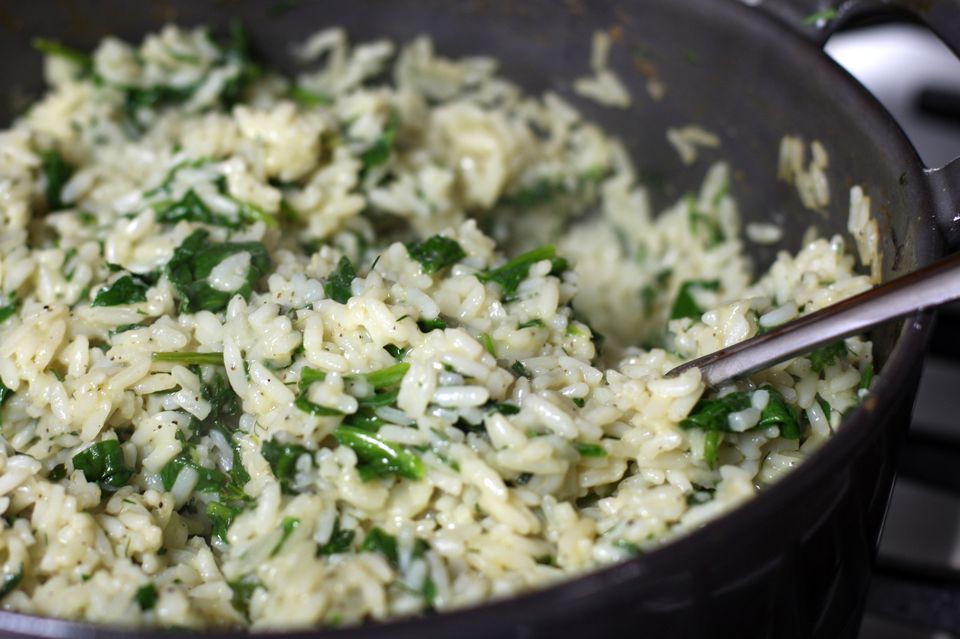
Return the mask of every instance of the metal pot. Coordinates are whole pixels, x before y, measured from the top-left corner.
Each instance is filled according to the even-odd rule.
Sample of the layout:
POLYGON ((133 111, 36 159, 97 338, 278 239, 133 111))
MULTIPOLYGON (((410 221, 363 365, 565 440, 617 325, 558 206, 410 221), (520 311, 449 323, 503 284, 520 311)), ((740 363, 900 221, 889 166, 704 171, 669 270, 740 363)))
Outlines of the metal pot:
MULTIPOLYGON (((960 7, 955 0, 693 0, 470 2, 427 0, 280 3, 177 0, 134 4, 92 0, 0 5, 0 59, 6 60, 3 83, 8 92, 37 88, 41 62, 28 43, 38 34, 89 47, 107 33, 135 39, 166 21, 223 28, 228 19, 239 18, 248 26, 257 48, 270 63, 285 67, 288 45, 327 25, 345 25, 354 40, 385 36, 402 41, 427 32, 446 55, 493 54, 501 60, 501 72, 535 93, 551 87, 565 93, 572 79, 587 72, 588 44, 594 29, 616 27, 622 36, 611 63, 633 92, 636 107, 623 111, 582 104, 584 113, 626 141, 644 175, 659 182, 654 204, 664 204, 698 183, 704 167, 685 168, 663 137, 666 127, 697 123, 723 137, 722 156, 734 169, 733 189, 746 221, 773 219, 785 227, 785 249, 796 250, 804 228, 815 223, 823 234, 846 231, 848 187, 859 183, 872 198, 880 229, 883 278, 888 279, 931 262, 960 240, 960 162, 936 171, 926 170, 895 122, 866 91, 823 53, 820 47, 839 24, 871 13, 896 11, 926 23, 960 51, 960 7), (830 155, 831 206, 826 219, 802 209, 789 188, 775 179, 779 139, 788 132, 823 141, 830 155), (648 100, 645 85, 652 72, 668 87, 664 100, 648 100), (836 16, 816 22, 804 18, 821 9, 837 9, 836 16)), ((874 333, 875 354, 883 369, 863 406, 849 417, 833 439, 791 474, 753 500, 705 528, 655 552, 540 591, 462 611, 390 623, 323 632, 324 636, 367 638, 599 636, 627 632, 655 637, 836 637, 856 634, 893 474, 896 447, 904 436, 933 317, 923 314, 874 333)), ((0 612, 0 632, 13 636, 131 638, 132 632, 0 612)), ((772 250, 750 246, 759 268, 772 261, 772 250)), ((311 637, 318 632, 297 632, 284 637, 311 637)), ((136 633, 143 638, 169 634, 136 633)))

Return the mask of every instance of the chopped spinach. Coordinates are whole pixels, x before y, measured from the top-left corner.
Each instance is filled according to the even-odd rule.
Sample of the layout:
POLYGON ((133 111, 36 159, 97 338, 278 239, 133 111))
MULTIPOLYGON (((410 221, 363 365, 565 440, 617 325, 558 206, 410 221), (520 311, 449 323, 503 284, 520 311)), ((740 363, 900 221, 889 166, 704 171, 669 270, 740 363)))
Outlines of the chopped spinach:
POLYGON ((551 270, 549 271, 549 275, 560 278, 566 272, 571 268, 569 261, 563 257, 555 257, 551 259, 551 270))
POLYGON ((312 452, 302 445, 290 443, 285 444, 273 439, 268 441, 264 441, 261 447, 261 454, 270 466, 281 487, 281 491, 286 494, 295 494, 291 486, 296 470, 296 462, 302 455, 308 455, 312 460, 312 452))
POLYGON ((371 408, 367 407, 361 407, 358 411, 345 417, 342 424, 350 426, 354 426, 368 431, 375 432, 383 425, 387 422, 375 414, 371 408))
MULTIPOLYGON (((230 483, 227 475, 217 469, 204 466, 194 459, 191 452, 188 448, 166 464, 159 473, 164 489, 170 491, 175 484, 177 479, 184 468, 189 468, 197 474, 198 478, 194 490, 199 493, 218 493, 230 483)), ((238 488, 242 493, 242 488, 238 488)))
POLYGON ((622 539, 615 542, 614 546, 632 556, 639 556, 642 552, 641 548, 636 544, 622 539))
POLYGON ((220 96, 221 101, 226 108, 231 107, 240 101, 246 89, 262 75, 262 70, 259 65, 254 62, 252 50, 247 32, 241 23, 235 20, 231 23, 229 37, 223 49, 225 60, 236 63, 239 68, 238 74, 226 82, 220 96))
POLYGON ((122 453, 119 441, 115 440, 105 440, 94 444, 73 456, 72 461, 74 468, 81 471, 88 482, 98 482, 105 491, 112 492, 126 484, 135 472, 124 466, 122 453))
POLYGON ((8 302, 4 305, 0 306, 0 323, 4 322, 15 314, 17 310, 17 296, 15 291, 8 296, 8 302))
POLYGON ((837 9, 831 7, 823 9, 808 15, 803 20, 804 25, 816 25, 822 22, 828 22, 834 19, 838 14, 837 9))
POLYGON ((391 387, 400 383, 410 367, 410 363, 399 363, 392 366, 374 371, 363 375, 367 382, 375 389, 381 389, 391 387))
POLYGON ((399 557, 396 537, 387 533, 375 525, 367 534, 361 545, 361 550, 368 552, 378 552, 384 556, 391 564, 396 565, 399 563, 399 557))
POLYGON ((299 526, 301 521, 297 518, 287 516, 281 521, 281 537, 270 553, 270 557, 276 556, 281 550, 283 546, 292 534, 299 526))
POLYGON ((82 76, 89 75, 93 70, 93 60, 91 55, 67 46, 55 40, 40 37, 36 37, 31 43, 34 49, 48 56, 52 56, 62 58, 75 64, 80 68, 82 76))
POLYGON ((767 404, 761 413, 760 419, 756 427, 762 429, 772 426, 779 426, 780 435, 786 439, 800 439, 802 435, 802 429, 795 409, 787 403, 782 394, 772 386, 766 385, 762 389, 767 391, 769 398, 767 404))
POLYGON ((694 407, 688 416, 680 422, 681 427, 686 429, 697 428, 707 431, 730 431, 727 418, 729 414, 749 408, 751 404, 751 392, 732 392, 720 398, 710 399, 701 399, 694 407))
MULTIPOLYGON (((732 432, 727 418, 731 414, 751 407, 753 391, 732 392, 720 398, 702 399, 696 404, 690 414, 680 422, 680 426, 685 429, 697 428, 705 431, 704 457, 711 467, 715 466, 718 448, 725 432, 732 432)), ((761 413, 759 422, 750 430, 778 426, 782 437, 789 439, 801 439, 803 430, 795 410, 786 402, 781 393, 771 386, 767 385, 762 388, 769 393, 768 403, 761 413)))
POLYGON ((479 337, 480 341, 484 347, 486 351, 490 354, 495 358, 497 357, 497 353, 495 344, 492 337, 487 333, 481 333, 479 337))
POLYGON ((693 296, 692 291, 697 288, 715 291, 719 290, 720 284, 719 280, 690 280, 684 282, 681 286, 671 311, 670 319, 690 318, 698 321, 704 311, 698 305, 693 296))
POLYGON ((56 465, 52 468, 48 474, 48 480, 54 482, 58 481, 62 479, 66 476, 66 469, 65 465, 61 463, 56 465))
POLYGON ((521 487, 527 485, 534 476, 532 473, 521 473, 515 477, 512 482, 514 486, 519 486, 521 487))
POLYGON ((437 593, 436 585, 432 579, 428 574, 424 581, 420 591, 419 591, 426 603, 429 610, 432 610, 436 599, 437 593))
POLYGON ((212 405, 210 412, 204 421, 211 424, 219 423, 226 419, 237 417, 242 411, 240 400, 223 375, 214 374, 208 378, 201 380, 201 396, 212 405))
POLYGON ((2 599, 15 590, 22 580, 24 573, 23 566, 21 563, 20 567, 16 573, 5 573, 0 581, 0 599, 2 599))
POLYGON ((326 372, 308 367, 304 367, 301 371, 301 376, 299 384, 299 388, 300 392, 294 403, 296 407, 305 412, 318 417, 343 415, 342 411, 333 408, 322 406, 311 401, 308 396, 309 389, 312 383, 322 381, 326 378, 326 372))
POLYGON ((530 372, 526 368, 522 362, 518 360, 511 365, 510 370, 518 377, 525 377, 530 378, 531 376, 530 372))
POLYGON ((222 542, 227 543, 227 533, 230 526, 236 517, 244 510, 244 506, 231 506, 223 504, 219 502, 211 502, 207 504, 206 513, 211 522, 211 535, 222 542))
POLYGON ((607 451, 602 445, 594 443, 580 442, 575 442, 574 446, 578 453, 583 457, 603 457, 607 456, 607 451))
POLYGON ((545 325, 542 319, 537 318, 535 319, 529 320, 518 325, 518 329, 522 329, 536 327, 544 327, 545 325))
POLYGON ((421 332, 428 333, 434 330, 442 330, 447 328, 447 324, 445 320, 440 317, 435 318, 430 318, 417 320, 417 325, 421 332))
POLYGON ((118 335, 121 333, 125 333, 128 331, 134 331, 140 328, 144 328, 144 324, 118 324, 111 329, 110 330, 110 336, 118 335))
POLYGON ((335 269, 326 280, 324 284, 324 291, 327 297, 332 299, 342 304, 346 304, 352 295, 351 288, 352 281, 356 278, 356 273, 353 265, 347 257, 343 255, 340 259, 335 269))
POLYGON ((45 194, 48 210, 55 211, 63 208, 62 193, 63 188, 74 172, 74 168, 66 162, 60 153, 54 150, 40 152, 41 162, 41 171, 46 180, 45 194))
POLYGON ((228 419, 235 419, 240 410, 239 405, 221 395, 212 395, 211 385, 204 381, 200 386, 203 394, 211 403, 211 413, 203 422, 195 423, 198 434, 217 430, 227 441, 234 452, 230 471, 224 472, 216 468, 209 468, 199 463, 199 456, 193 444, 185 441, 182 452, 162 468, 159 474, 165 490, 171 490, 184 468, 189 468, 197 474, 197 482, 193 489, 196 493, 215 494, 219 502, 210 502, 207 507, 207 514, 210 519, 213 535, 225 541, 226 531, 235 516, 250 504, 251 499, 244 491, 245 484, 251 479, 243 464, 238 444, 229 429, 228 419))
POLYGON ((535 562, 540 565, 544 565, 553 567, 557 567, 556 558, 552 555, 546 554, 541 556, 534 558, 535 562))
POLYGON ((321 370, 310 367, 303 367, 300 372, 299 389, 303 391, 307 390, 312 383, 325 381, 326 377, 326 372, 321 370))
POLYGON ((335 521, 332 531, 327 542, 317 547, 316 556, 325 556, 343 553, 349 551, 353 540, 355 536, 355 530, 340 529, 340 521, 339 517, 335 521))
POLYGON ((345 414, 337 409, 320 405, 310 401, 304 392, 296 398, 294 402, 295 406, 302 411, 314 416, 320 417, 339 416, 345 414))
POLYGON ((158 362, 178 363, 189 365, 201 365, 205 364, 210 365, 224 366, 223 354, 218 352, 186 352, 173 351, 169 352, 153 352, 152 357, 153 361, 158 362))
POLYGON ((158 222, 166 224, 174 224, 183 220, 197 222, 214 226, 219 226, 231 229, 237 229, 246 224, 263 221, 269 226, 276 226, 275 218, 252 204, 230 197, 226 192, 225 180, 221 186, 220 191, 237 205, 237 216, 233 217, 214 212, 203 199, 198 196, 193 189, 189 189, 179 201, 162 201, 154 204, 155 215, 158 222))
POLYGON ((522 187, 512 194, 504 199, 504 203, 514 207, 526 209, 546 204, 566 191, 563 183, 560 179, 541 178, 531 184, 522 187))
POLYGON ((398 361, 402 361, 409 350, 408 348, 402 348, 397 346, 393 344, 388 344, 383 347, 394 359, 398 361))
POLYGON ((299 222, 302 218, 300 214, 289 202, 286 198, 281 198, 279 209, 279 214, 282 219, 289 222, 299 222))
POLYGON ((249 619, 249 609, 250 601, 256 589, 264 587, 254 575, 248 575, 236 581, 227 582, 233 592, 231 603, 235 610, 241 613, 245 618, 249 619))
POLYGON ((158 597, 158 592, 154 584, 148 583, 139 588, 136 592, 135 599, 142 611, 149 611, 155 607, 158 597))
POLYGON ((407 249, 411 258, 420 263, 423 272, 429 274, 439 271, 463 259, 466 254, 462 247, 454 240, 438 235, 434 235, 424 242, 407 244, 407 249))
POLYGON ((137 303, 146 301, 146 294, 151 285, 151 278, 155 282, 155 278, 143 277, 132 274, 126 274, 107 286, 99 290, 91 305, 95 307, 102 306, 113 306, 137 303))
POLYGON ((87 226, 93 226, 98 222, 96 215, 88 211, 78 211, 75 215, 82 225, 87 226))
MULTIPOLYGON (((0 381, 0 411, 9 398, 13 396, 14 392, 0 381)), ((0 424, 2 424, 2 413, 0 413, 0 424)))
POLYGON ((205 202, 197 195, 193 189, 188 189, 179 201, 163 201, 154 205, 156 221, 163 224, 174 224, 182 220, 191 221, 234 229, 240 226, 239 222, 223 215, 213 212, 205 202))
POLYGON ((496 412, 505 415, 514 415, 520 413, 520 408, 514 404, 506 403, 488 402, 484 407, 487 413, 492 413, 496 412))
POLYGON ((133 125, 138 127, 142 125, 140 118, 140 112, 145 109, 151 109, 185 102, 190 99, 196 90, 198 85, 190 85, 181 87, 157 85, 149 87, 127 86, 118 87, 124 92, 124 108, 128 119, 133 125))
POLYGON ((373 478, 395 474, 408 479, 419 480, 425 475, 425 468, 423 462, 416 454, 401 446, 385 441, 375 434, 356 427, 341 425, 333 433, 339 444, 351 447, 357 455, 359 461, 357 470, 363 480, 367 481, 373 478))
POLYGON ((205 158, 197 159, 186 159, 179 162, 169 170, 160 184, 144 193, 144 197, 151 198, 161 193, 168 193, 173 182, 176 176, 182 169, 189 168, 197 168, 205 165, 209 163, 211 159, 205 158))
POLYGON ((573 398, 572 400, 575 405, 580 408, 584 408, 586 401, 584 398, 573 398))
POLYGON ((399 393, 399 389, 395 389, 378 393, 373 395, 357 399, 360 407, 374 408, 376 407, 389 406, 396 403, 399 393))
POLYGON ((270 271, 272 263, 264 244, 257 242, 225 243, 210 243, 209 234, 205 229, 197 229, 180 244, 165 268, 167 277, 180 295, 180 312, 194 312, 205 310, 216 312, 224 309, 236 294, 249 301, 255 282, 270 271), (249 253, 251 260, 243 283, 237 290, 226 292, 213 288, 206 280, 216 266, 229 257, 244 252, 249 253))
POLYGON ((334 99, 328 95, 310 90, 298 84, 291 84, 287 92, 287 97, 301 105, 308 108, 314 108, 320 106, 330 106, 334 104, 334 99))
POLYGON ((811 368, 814 372, 821 373, 828 367, 835 364, 838 358, 843 358, 847 353, 847 349, 844 340, 838 340, 838 341, 825 345, 816 349, 809 354, 809 358, 811 363, 811 368))
POLYGON ((710 469, 716 468, 718 457, 719 446, 722 442, 724 435, 722 431, 713 430, 705 433, 704 448, 703 456, 710 469))
POLYGON ((368 147, 360 154, 360 158, 363 172, 368 172, 369 170, 387 163, 390 158, 395 141, 399 125, 399 116, 397 112, 393 111, 386 123, 380 136, 368 147))
POLYGON ((514 301, 520 284, 527 276, 532 265, 544 260, 552 260, 555 256, 555 247, 547 245, 520 255, 495 269, 489 269, 476 274, 477 279, 483 283, 492 282, 497 284, 501 288, 504 302, 514 301))
POLYGON ((861 372, 861 379, 857 390, 869 390, 874 377, 874 368, 872 364, 868 364, 861 372))
POLYGON ((829 422, 832 412, 832 407, 829 402, 825 399, 818 393, 815 398, 817 402, 825 416, 828 422, 829 422))
MULTIPOLYGON (((342 415, 343 413, 336 409, 318 405, 310 401, 307 394, 311 383, 324 380, 327 374, 322 371, 306 367, 301 372, 301 379, 299 384, 300 394, 295 401, 295 405, 305 412, 318 416, 329 416, 342 415)), ((392 366, 358 376, 351 375, 344 378, 348 380, 363 378, 376 390, 382 390, 399 384, 409 368, 410 364, 401 362, 392 366)), ((359 406, 366 407, 386 406, 395 403, 398 391, 377 392, 371 396, 358 398, 359 406)))
POLYGON ((706 238, 706 248, 712 248, 724 242, 725 236, 718 222, 712 218, 704 214, 697 212, 692 212, 690 215, 691 226, 694 233, 706 238))

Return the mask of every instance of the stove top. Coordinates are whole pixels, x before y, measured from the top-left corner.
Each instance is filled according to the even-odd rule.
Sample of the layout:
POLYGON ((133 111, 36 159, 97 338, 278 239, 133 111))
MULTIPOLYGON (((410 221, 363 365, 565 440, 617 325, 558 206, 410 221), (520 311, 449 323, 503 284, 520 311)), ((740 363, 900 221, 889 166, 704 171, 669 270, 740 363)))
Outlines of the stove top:
MULTIPOLYGON (((902 452, 895 487, 881 539, 878 559, 860 634, 860 639, 937 639, 960 636, 960 418, 960 406, 955 398, 960 382, 960 307, 953 305, 940 314, 921 382, 907 444, 902 452)), ((918 26, 896 24, 875 26, 834 35, 826 51, 864 85, 892 112, 928 167, 939 167, 960 154, 960 62, 934 35, 918 26)))

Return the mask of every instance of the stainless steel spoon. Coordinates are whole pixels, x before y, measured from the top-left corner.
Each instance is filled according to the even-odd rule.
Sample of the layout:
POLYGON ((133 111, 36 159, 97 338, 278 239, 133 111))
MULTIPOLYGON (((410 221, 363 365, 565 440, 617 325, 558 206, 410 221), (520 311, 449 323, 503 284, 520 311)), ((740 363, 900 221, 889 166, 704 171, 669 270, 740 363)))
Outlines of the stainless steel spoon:
POLYGON ((700 369, 703 381, 708 386, 716 386, 726 381, 747 375, 836 340, 857 334, 877 325, 952 301, 960 299, 960 253, 845 300, 774 328, 770 331, 686 363, 671 370, 667 376, 674 376, 695 367, 700 369))

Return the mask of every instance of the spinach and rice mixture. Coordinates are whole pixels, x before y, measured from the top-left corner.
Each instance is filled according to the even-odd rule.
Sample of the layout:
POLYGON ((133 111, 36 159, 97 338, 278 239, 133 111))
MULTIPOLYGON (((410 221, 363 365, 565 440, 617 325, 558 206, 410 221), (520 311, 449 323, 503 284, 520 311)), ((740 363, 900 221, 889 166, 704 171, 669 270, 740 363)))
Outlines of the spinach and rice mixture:
POLYGON ((0 550, 2 607, 35 614, 132 625, 262 628, 344 624, 455 608, 504 596, 647 551, 708 521, 775 481, 827 439, 862 396, 872 374, 870 342, 852 337, 718 391, 705 391, 696 370, 670 380, 662 374, 682 362, 868 288, 841 240, 810 237, 798 255, 781 254, 768 272, 752 281, 724 165, 710 168, 701 190, 654 216, 623 147, 554 93, 532 98, 496 75, 494 60, 440 58, 424 38, 397 49, 386 40, 351 47, 340 29, 323 30, 296 49, 305 69, 295 80, 280 78, 252 60, 242 30, 218 44, 206 31, 168 27, 135 46, 108 37, 89 55, 43 40, 49 92, 0 137, 0 433, 0 550))

